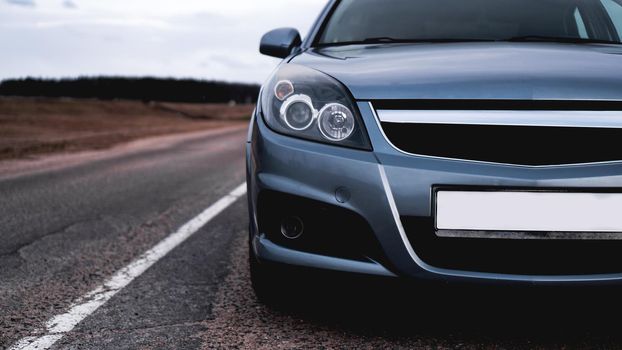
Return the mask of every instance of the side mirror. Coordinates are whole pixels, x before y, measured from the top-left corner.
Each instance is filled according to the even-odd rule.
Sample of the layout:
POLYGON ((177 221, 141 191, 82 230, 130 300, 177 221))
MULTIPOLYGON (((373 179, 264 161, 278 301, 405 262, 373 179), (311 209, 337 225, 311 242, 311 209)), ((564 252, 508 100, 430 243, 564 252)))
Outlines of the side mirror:
POLYGON ((296 29, 290 28, 281 28, 270 31, 262 37, 260 45, 260 52, 265 55, 280 58, 285 58, 290 55, 295 48, 301 45, 302 41, 299 33, 296 29))

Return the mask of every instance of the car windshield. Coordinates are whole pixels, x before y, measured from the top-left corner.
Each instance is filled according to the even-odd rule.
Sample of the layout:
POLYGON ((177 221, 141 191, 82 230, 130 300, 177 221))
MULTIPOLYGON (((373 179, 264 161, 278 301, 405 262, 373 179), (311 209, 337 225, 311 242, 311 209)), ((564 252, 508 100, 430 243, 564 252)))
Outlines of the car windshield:
POLYGON ((340 0, 326 21, 321 32, 316 41, 316 45, 337 45, 358 43, 460 41, 539 41, 620 43, 622 32, 622 0, 340 0))

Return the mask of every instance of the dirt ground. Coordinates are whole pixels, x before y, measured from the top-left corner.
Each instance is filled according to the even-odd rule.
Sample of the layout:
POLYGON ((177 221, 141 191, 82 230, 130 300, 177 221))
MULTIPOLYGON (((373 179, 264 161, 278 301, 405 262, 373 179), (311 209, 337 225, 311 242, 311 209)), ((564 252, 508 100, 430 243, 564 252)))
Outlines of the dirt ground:
POLYGON ((254 106, 250 105, 231 106, 224 104, 186 104, 127 101, 109 101, 65 99, 0 97, 0 160, 32 158, 51 153, 62 153, 109 148, 114 145, 146 137, 203 130, 244 123, 249 119, 254 106))

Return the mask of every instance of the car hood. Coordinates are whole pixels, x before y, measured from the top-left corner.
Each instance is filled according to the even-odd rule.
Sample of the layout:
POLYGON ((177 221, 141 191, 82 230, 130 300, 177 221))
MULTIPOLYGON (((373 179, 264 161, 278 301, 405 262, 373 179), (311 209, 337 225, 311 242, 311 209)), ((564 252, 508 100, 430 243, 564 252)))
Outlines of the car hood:
POLYGON ((546 100, 571 99, 594 100, 622 100, 622 47, 617 45, 537 43, 500 43, 401 44, 369 45, 356 45, 310 49, 292 59, 291 63, 304 65, 323 72, 341 81, 358 100, 392 99, 519 99, 524 100, 539 99, 546 100))

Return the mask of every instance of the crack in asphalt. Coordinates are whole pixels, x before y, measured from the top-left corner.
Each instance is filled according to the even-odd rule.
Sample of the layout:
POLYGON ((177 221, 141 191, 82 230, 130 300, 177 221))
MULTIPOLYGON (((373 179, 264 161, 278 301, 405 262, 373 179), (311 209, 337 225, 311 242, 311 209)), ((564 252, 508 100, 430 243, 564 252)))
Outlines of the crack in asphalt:
MULTIPOLYGON (((142 236, 140 233, 144 233, 148 231, 157 231, 163 234, 170 228, 170 215, 179 210, 173 206, 161 211, 156 212, 152 218, 138 225, 128 225, 124 223, 126 227, 118 231, 120 238, 119 244, 132 244, 135 237, 142 236)), ((50 239, 55 236, 64 234, 81 225, 86 225, 101 222, 111 222, 114 224, 120 224, 111 216, 101 215, 93 218, 75 221, 58 229, 50 231, 22 245, 8 254, 1 254, 0 258, 4 257, 17 256, 20 260, 20 265, 13 267, 18 269, 29 261, 29 257, 24 256, 24 250, 46 239, 50 239)), ((42 335, 45 331, 45 321, 49 316, 34 315, 24 317, 21 322, 29 322, 34 326, 23 332, 18 332, 19 337, 42 335)), ((56 301, 55 305, 63 305, 62 309, 66 309, 70 307, 77 296, 73 294, 72 295, 56 301)), ((96 281, 86 285, 85 290, 108 278, 112 274, 106 274, 101 276, 96 281)), ((3 324, 1 316, 0 318, 0 325, 3 324)), ((42 276, 37 276, 38 279, 42 279, 42 276)), ((100 266, 96 271, 102 270, 100 266)), ((134 258, 139 252, 131 257, 134 258)), ((1 341, 0 339, 0 346, 3 346, 1 341)))
POLYGON ((83 224, 97 222, 104 220, 100 217, 96 219, 89 219, 76 221, 69 224, 65 225, 58 229, 53 230, 38 236, 33 239, 18 246, 14 249, 8 252, 0 253, 0 258, 12 256, 17 255, 23 260, 28 260, 22 256, 22 251, 43 240, 50 237, 61 234, 65 233, 72 228, 79 225, 83 224))

